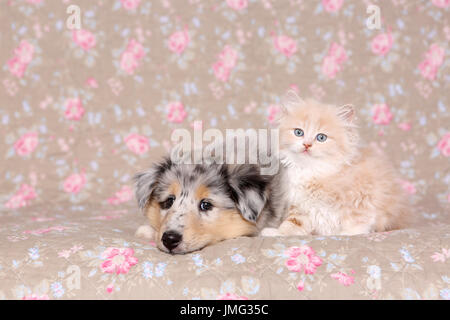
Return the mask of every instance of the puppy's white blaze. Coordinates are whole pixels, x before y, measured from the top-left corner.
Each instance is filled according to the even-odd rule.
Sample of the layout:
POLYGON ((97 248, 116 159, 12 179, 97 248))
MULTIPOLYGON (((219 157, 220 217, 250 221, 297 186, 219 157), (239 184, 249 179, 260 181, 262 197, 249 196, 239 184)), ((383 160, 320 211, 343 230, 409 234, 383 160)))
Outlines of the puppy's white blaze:
POLYGON ((154 229, 151 226, 147 225, 142 225, 136 230, 135 235, 137 237, 138 237, 151 240, 155 240, 156 233, 154 229))

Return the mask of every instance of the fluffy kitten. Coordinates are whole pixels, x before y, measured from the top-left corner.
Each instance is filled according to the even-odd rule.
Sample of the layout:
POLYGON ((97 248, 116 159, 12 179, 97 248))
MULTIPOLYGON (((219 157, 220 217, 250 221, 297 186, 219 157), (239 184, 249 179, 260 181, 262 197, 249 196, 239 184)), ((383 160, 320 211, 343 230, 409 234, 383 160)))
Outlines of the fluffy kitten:
POLYGON ((283 195, 283 201, 286 205, 284 216, 286 220, 277 228, 264 228, 260 234, 267 236, 316 234, 323 235, 351 235, 402 228, 409 219, 407 202, 393 170, 386 159, 367 148, 359 148, 359 137, 354 120, 354 108, 348 105, 340 107, 323 104, 313 100, 302 101, 295 94, 291 93, 279 120, 280 140, 280 154, 282 169, 279 175, 281 189, 278 193, 283 195))

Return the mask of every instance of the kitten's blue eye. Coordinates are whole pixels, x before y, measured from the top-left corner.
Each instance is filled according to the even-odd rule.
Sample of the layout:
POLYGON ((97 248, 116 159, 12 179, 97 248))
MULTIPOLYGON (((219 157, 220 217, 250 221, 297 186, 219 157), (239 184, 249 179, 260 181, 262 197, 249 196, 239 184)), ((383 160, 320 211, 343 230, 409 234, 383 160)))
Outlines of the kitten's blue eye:
POLYGON ((304 131, 301 129, 296 128, 295 130, 294 128, 294 134, 299 137, 304 136, 304 131))
POLYGON ((317 141, 321 142, 325 142, 327 139, 327 135, 320 133, 316 136, 317 141))

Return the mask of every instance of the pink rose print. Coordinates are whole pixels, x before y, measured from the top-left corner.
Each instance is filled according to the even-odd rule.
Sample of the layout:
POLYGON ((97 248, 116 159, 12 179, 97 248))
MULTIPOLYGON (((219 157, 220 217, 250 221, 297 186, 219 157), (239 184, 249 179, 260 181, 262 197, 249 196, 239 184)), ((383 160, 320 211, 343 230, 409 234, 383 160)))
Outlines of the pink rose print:
POLYGON ((281 36, 274 37, 274 45, 276 49, 287 57, 291 57, 297 50, 297 46, 295 41, 291 38, 287 36, 283 35, 281 36))
POLYGON ((248 1, 246 0, 227 0, 227 3, 229 7, 235 10, 240 10, 245 9, 248 5, 248 1))
POLYGON ((70 120, 74 120, 77 121, 81 119, 84 114, 85 111, 79 98, 74 98, 70 99, 67 99, 65 105, 65 115, 66 119, 70 120))
POLYGON ((132 53, 136 60, 138 60, 142 59, 145 54, 144 48, 143 47, 141 43, 134 39, 131 39, 128 44, 127 47, 126 51, 132 53))
POLYGON ((304 283, 305 282, 301 281, 297 284, 297 290, 299 291, 303 291, 304 289, 304 283))
POLYGON ((230 69, 234 68, 234 65, 235 67, 237 61, 238 55, 237 51, 227 45, 219 55, 219 61, 221 61, 222 62, 224 67, 230 69))
POLYGON ((295 84, 291 84, 290 86, 289 84, 289 88, 293 90, 297 93, 301 92, 300 91, 299 87, 297 87, 299 86, 295 84))
POLYGON ((322 0, 322 4, 325 10, 329 12, 332 12, 339 11, 343 4, 343 0, 322 0))
POLYGON ((400 183, 404 191, 408 193, 409 194, 414 194, 416 193, 416 189, 413 183, 410 182, 405 180, 401 180, 400 183))
POLYGON ((448 133, 446 133, 442 139, 439 142, 437 146, 438 149, 441 153, 443 155, 446 157, 449 157, 450 155, 450 132, 448 133))
POLYGON ((353 284, 354 282, 354 277, 342 272, 338 272, 330 275, 334 279, 339 281, 339 282, 345 286, 349 286, 353 284))
POLYGON ((66 178, 64 182, 63 187, 65 192, 70 193, 76 194, 79 193, 86 183, 86 178, 84 172, 83 172, 79 174, 73 174, 66 178))
POLYGON ((438 69, 438 67, 437 66, 432 64, 429 60, 425 60, 421 62, 418 67, 421 72, 422 75, 425 79, 434 80, 436 76, 438 69))
POLYGON ((377 55, 381 55, 383 56, 389 52, 393 44, 393 39, 391 34, 389 33, 385 33, 377 35, 374 39, 373 39, 371 44, 372 52, 377 55))
POLYGON ((120 190, 115 193, 115 196, 108 199, 108 202, 113 205, 117 205, 121 203, 126 202, 132 199, 133 197, 133 193, 132 189, 128 186, 123 186, 120 190))
POLYGON ((335 78, 336 74, 340 71, 340 67, 335 58, 331 56, 326 56, 323 61, 322 68, 322 73, 330 79, 331 79, 335 78))
POLYGON ((128 148, 133 152, 139 155, 143 154, 149 150, 149 143, 147 138, 143 136, 136 134, 129 134, 124 140, 128 148))
POLYGON ((127 52, 127 51, 123 53, 121 57, 120 67, 129 74, 133 74, 138 65, 138 61, 137 60, 132 52, 127 52))
POLYGON ((189 42, 189 36, 187 28, 184 28, 186 29, 182 31, 178 31, 172 34, 169 39, 168 45, 170 50, 175 53, 180 54, 184 51, 187 46, 189 42))
POLYGON ((175 123, 179 123, 183 122, 183 121, 187 115, 187 113, 185 112, 183 104, 180 102, 171 102, 167 107, 168 111, 168 115, 167 117, 169 121, 175 123))
POLYGON ((425 55, 425 59, 420 63, 418 67, 423 77, 430 80, 434 80, 437 74, 439 68, 442 64, 444 60, 445 50, 436 44, 431 45, 429 51, 425 55))
POLYGON ((398 124, 398 128, 399 128, 404 131, 409 131, 411 128, 411 124, 407 122, 403 123, 398 124))
POLYGON ((226 67, 222 61, 217 61, 213 66, 213 68, 214 74, 217 79, 222 81, 224 82, 228 81, 228 80, 230 73, 230 69, 226 67))
POLYGON ((442 247, 441 252, 434 252, 434 253, 431 257, 434 262, 445 262, 446 260, 446 259, 450 258, 450 249, 443 248, 442 247))
POLYGON ((86 85, 92 88, 98 88, 99 85, 98 84, 97 80, 94 78, 91 77, 86 80, 86 85))
POLYGON ((332 43, 327 56, 324 59, 322 65, 322 73, 330 79, 334 79, 336 75, 341 69, 341 65, 347 60, 347 56, 345 50, 342 46, 337 43, 332 43))
MULTIPOLYGON (((49 300, 49 299, 48 295, 44 294, 45 295, 38 295, 33 293, 33 294, 25 296, 22 297, 22 300, 49 300)), ((29 2, 31 2, 30 0, 29 2)))
POLYGON ((392 119, 393 115, 390 111, 389 107, 385 104, 379 104, 374 106, 372 110, 374 123, 382 125, 388 125, 392 119))
POLYGON ((329 51, 329 56, 335 59, 336 62, 340 65, 346 61, 347 60, 347 56, 344 47, 337 43, 332 43, 332 44, 329 51))
POLYGON ((26 70, 27 66, 32 60, 34 52, 34 46, 23 39, 20 44, 14 51, 14 55, 7 63, 10 71, 15 77, 21 78, 24 74, 26 70))
POLYGON ((333 79, 336 75, 341 69, 341 65, 347 60, 347 55, 345 52, 344 47, 337 43, 332 43, 329 51, 327 56, 323 59, 322 66, 322 73, 330 79, 333 79))
POLYGON ((33 57, 34 50, 34 46, 27 42, 28 41, 23 40, 20 44, 14 51, 14 57, 7 61, 8 67, 11 73, 12 74, 17 77, 20 78, 23 76, 26 70, 27 66, 31 61, 33 57))
POLYGON ((5 207, 11 209, 16 209, 21 207, 25 207, 27 204, 27 203, 24 198, 20 195, 15 195, 9 199, 5 204, 5 207))
POLYGON ((80 46, 85 50, 89 50, 94 47, 95 47, 96 43, 96 40, 94 35, 89 31, 87 30, 82 29, 78 30, 73 30, 72 37, 74 42, 80 46))
POLYGON ((16 76, 16 77, 20 78, 24 75, 27 65, 19 61, 21 60, 16 56, 15 56, 8 61, 8 67, 12 75, 16 76))
POLYGON ((322 262, 321 258, 317 256, 312 248, 305 245, 300 247, 291 247, 285 251, 284 255, 288 256, 288 260, 285 263, 287 267, 290 271, 299 272, 303 270, 305 274, 313 274, 316 272, 316 268, 320 266, 322 262))
POLYGON ((224 293, 226 294, 219 295, 217 298, 217 300, 248 300, 248 298, 244 296, 239 296, 233 293, 224 293))
POLYGON ((134 255, 134 250, 129 248, 121 248, 109 247, 102 253, 101 257, 106 260, 100 266, 102 271, 106 273, 126 274, 129 272, 130 268, 138 263, 138 259, 134 255))
POLYGON ((32 186, 31 186, 27 184, 22 184, 20 188, 13 197, 12 197, 5 203, 5 207, 12 209, 21 208, 19 207, 24 207, 28 204, 29 200, 35 199, 36 198, 36 194, 32 186))
POLYGON ((139 42, 134 39, 131 39, 128 44, 126 50, 122 54, 120 64, 121 69, 122 69, 129 74, 133 74, 135 70, 139 64, 139 60, 141 60, 145 54, 143 47, 139 42))
POLYGON ((114 284, 110 284, 106 287, 106 291, 109 293, 112 293, 114 290, 114 284))
POLYGON ((445 53, 445 49, 436 44, 432 44, 434 45, 431 45, 429 50, 426 54, 426 60, 428 60, 432 65, 439 66, 443 64, 445 53))
POLYGON ((33 57, 34 50, 34 46, 26 41, 24 40, 20 43, 19 47, 14 50, 15 56, 18 58, 21 63, 26 64, 30 63, 33 57))
POLYGON ((69 228, 67 228, 62 226, 55 226, 47 228, 46 228, 34 230, 26 230, 22 233, 27 234, 31 234, 35 235, 48 233, 52 231, 58 231, 60 232, 65 230, 69 228))
POLYGON ((432 0, 432 3, 436 6, 442 8, 446 8, 450 6, 450 0, 432 0))
POLYGON ((33 152, 36 148, 39 142, 38 139, 38 134, 34 132, 30 132, 25 134, 20 138, 20 139, 16 141, 13 147, 15 151, 18 155, 23 156, 27 155, 33 152))
POLYGON ((221 53, 219 54, 218 61, 213 64, 213 69, 215 77, 219 80, 224 82, 228 81, 231 71, 235 67, 237 60, 238 56, 238 52, 229 46, 225 46, 221 53))
POLYGON ((140 2, 140 0, 120 0, 122 4, 123 7, 127 10, 131 10, 135 9, 139 6, 140 2))

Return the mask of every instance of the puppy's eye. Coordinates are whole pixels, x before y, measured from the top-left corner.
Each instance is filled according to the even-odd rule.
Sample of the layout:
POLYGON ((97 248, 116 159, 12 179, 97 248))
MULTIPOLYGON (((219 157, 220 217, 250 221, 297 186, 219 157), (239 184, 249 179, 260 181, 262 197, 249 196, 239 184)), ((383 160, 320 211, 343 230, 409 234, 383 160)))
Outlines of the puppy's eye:
POLYGON ((327 135, 320 133, 316 136, 317 141, 321 142, 325 142, 327 139, 327 135))
POLYGON ((173 204, 175 200, 175 196, 172 195, 170 196, 164 201, 160 203, 160 205, 161 209, 166 210, 170 208, 173 204))
POLYGON ((304 136, 304 131, 301 129, 298 128, 294 129, 294 132, 295 136, 300 137, 304 136))
POLYGON ((208 201, 204 199, 204 200, 201 201, 199 205, 199 210, 204 212, 207 211, 211 210, 213 207, 213 205, 208 201))

